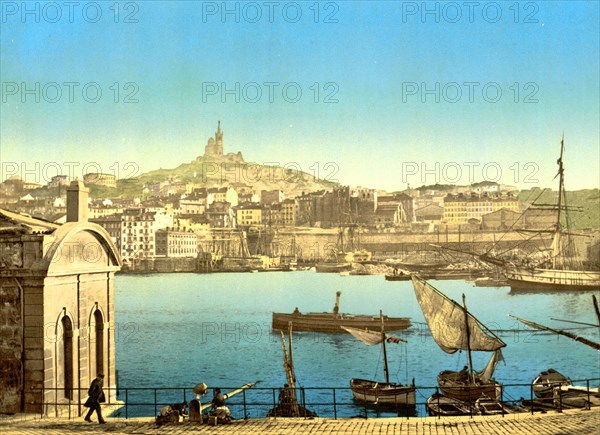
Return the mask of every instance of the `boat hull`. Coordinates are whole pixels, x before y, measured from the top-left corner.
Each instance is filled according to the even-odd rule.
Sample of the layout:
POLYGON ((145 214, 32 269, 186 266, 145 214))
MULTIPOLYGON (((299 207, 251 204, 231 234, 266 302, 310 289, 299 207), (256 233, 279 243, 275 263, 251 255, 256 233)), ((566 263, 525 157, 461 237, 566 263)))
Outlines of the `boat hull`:
POLYGON ((499 415, 513 413, 514 411, 499 401, 488 398, 488 397, 483 396, 476 400, 475 404, 475 408, 478 414, 485 415, 499 415))
POLYGON ((565 386, 559 386, 553 390, 553 402, 555 407, 562 408, 586 408, 600 406, 600 388, 590 388, 569 385, 565 386))
POLYGON ((408 274, 399 274, 395 275, 391 274, 392 275, 385 275, 385 280, 390 281, 407 281, 411 280, 411 276, 408 274))
MULTIPOLYGON (((290 321, 292 322, 293 330, 298 331, 318 332, 341 333, 345 332, 340 326, 344 326, 362 329, 369 329, 375 331, 381 331, 381 321, 379 317, 362 315, 351 316, 344 314, 335 315, 331 313, 315 313, 301 314, 273 313, 272 320, 272 329, 277 330, 287 330, 290 321)), ((411 323, 409 318, 384 316, 384 327, 385 331, 392 331, 403 330, 409 328, 411 323)))
POLYGON ((555 388, 563 386, 569 386, 572 384, 571 380, 553 369, 542 372, 538 377, 536 377, 532 383, 532 388, 537 398, 552 398, 554 393, 555 388))
POLYGON ((505 274, 512 289, 519 290, 600 290, 600 272, 592 271, 585 271, 563 270, 534 268, 530 269, 526 268, 512 268, 505 271, 505 274))
POLYGON ((315 268, 316 272, 323 273, 337 273, 345 271, 349 271, 352 270, 352 263, 316 263, 315 268))
POLYGON ((360 403, 382 406, 409 407, 416 407, 416 387, 387 383, 381 383, 374 381, 359 379, 352 379, 350 384, 354 400, 360 403))
POLYGON ((451 379, 453 372, 446 371, 439 374, 438 377, 438 384, 444 396, 466 402, 473 402, 485 395, 493 400, 501 400, 502 394, 502 385, 492 380, 492 381, 483 384, 477 383, 475 384, 465 383, 451 379))
POLYGON ((432 416, 454 416, 471 415, 475 413, 473 408, 469 406, 469 404, 456 399, 450 398, 438 393, 436 393, 427 399, 426 404, 427 413, 432 416))

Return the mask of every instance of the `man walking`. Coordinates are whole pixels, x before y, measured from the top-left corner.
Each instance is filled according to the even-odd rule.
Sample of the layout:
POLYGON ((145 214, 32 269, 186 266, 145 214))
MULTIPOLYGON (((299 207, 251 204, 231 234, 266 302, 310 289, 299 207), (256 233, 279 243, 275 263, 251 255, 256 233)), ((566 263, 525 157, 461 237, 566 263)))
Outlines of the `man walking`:
POLYGON ((90 418, 94 411, 96 411, 98 418, 99 424, 104 424, 106 423, 102 416, 101 411, 101 407, 100 403, 105 403, 105 396, 102 388, 104 375, 105 374, 99 373, 96 378, 92 382, 88 391, 88 398, 84 404, 84 406, 90 408, 85 418, 85 421, 92 422, 91 418, 90 418))

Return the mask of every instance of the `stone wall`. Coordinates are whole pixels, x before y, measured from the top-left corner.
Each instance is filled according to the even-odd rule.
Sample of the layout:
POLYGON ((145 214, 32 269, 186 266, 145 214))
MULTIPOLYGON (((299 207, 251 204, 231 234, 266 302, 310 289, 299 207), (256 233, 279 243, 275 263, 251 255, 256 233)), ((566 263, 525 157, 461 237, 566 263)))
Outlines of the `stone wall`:
MULTIPOLYGON (((391 232, 367 232, 360 234, 360 247, 372 251, 374 259, 397 258, 430 252, 437 253, 437 249, 433 246, 438 244, 457 249, 467 250, 472 248, 487 250, 500 240, 499 246, 503 248, 515 245, 517 242, 521 243, 520 247, 530 250, 549 242, 539 239, 523 242, 524 237, 521 233, 513 232, 508 233, 475 231, 428 233, 399 233, 391 232)), ((307 261, 317 261, 326 258, 332 250, 336 248, 338 236, 337 229, 326 230, 288 231, 281 229, 274 243, 278 253, 289 255, 294 243, 299 259, 307 261)))
POLYGON ((23 381, 22 376, 22 362, 21 358, 22 348, 22 304, 21 291, 16 280, 8 277, 2 277, 0 283, 0 362, 0 392, 0 409, 6 413, 15 413, 20 411, 21 405, 21 393, 23 381))

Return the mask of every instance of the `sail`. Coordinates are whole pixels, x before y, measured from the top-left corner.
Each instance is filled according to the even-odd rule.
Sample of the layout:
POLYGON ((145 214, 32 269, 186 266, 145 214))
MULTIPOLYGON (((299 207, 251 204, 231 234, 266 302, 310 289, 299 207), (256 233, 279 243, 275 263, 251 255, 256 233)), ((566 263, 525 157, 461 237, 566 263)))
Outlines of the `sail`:
POLYGON ((488 383, 492 377, 496 366, 500 361, 504 361, 504 359, 500 349, 495 351, 487 365, 485 369, 477 373, 479 378, 482 383, 488 383))
MULTIPOLYGON (((433 337, 442 350, 448 353, 454 353, 459 350, 467 350, 467 334, 464 308, 454 301, 448 298, 424 280, 413 275, 412 279, 415 293, 433 337)), ((477 351, 494 351, 507 345, 467 311, 468 317, 470 350, 477 351)))
MULTIPOLYGON (((370 330, 364 329, 365 330, 350 327, 340 326, 341 328, 345 330, 351 334, 357 339, 365 344, 370 346, 381 343, 383 339, 381 332, 375 332, 370 330)), ((385 337, 387 343, 394 342, 392 343, 406 342, 406 341, 397 337, 388 335, 386 333, 385 337)))

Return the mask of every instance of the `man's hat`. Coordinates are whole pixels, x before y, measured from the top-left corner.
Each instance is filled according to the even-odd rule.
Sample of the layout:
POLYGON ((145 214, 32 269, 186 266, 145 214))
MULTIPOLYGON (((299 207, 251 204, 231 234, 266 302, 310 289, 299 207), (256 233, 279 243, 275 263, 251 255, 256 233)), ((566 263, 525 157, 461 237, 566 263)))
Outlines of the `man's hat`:
POLYGON ((97 376, 101 378, 104 378, 104 374, 102 373, 98 373, 98 375, 97 376))

